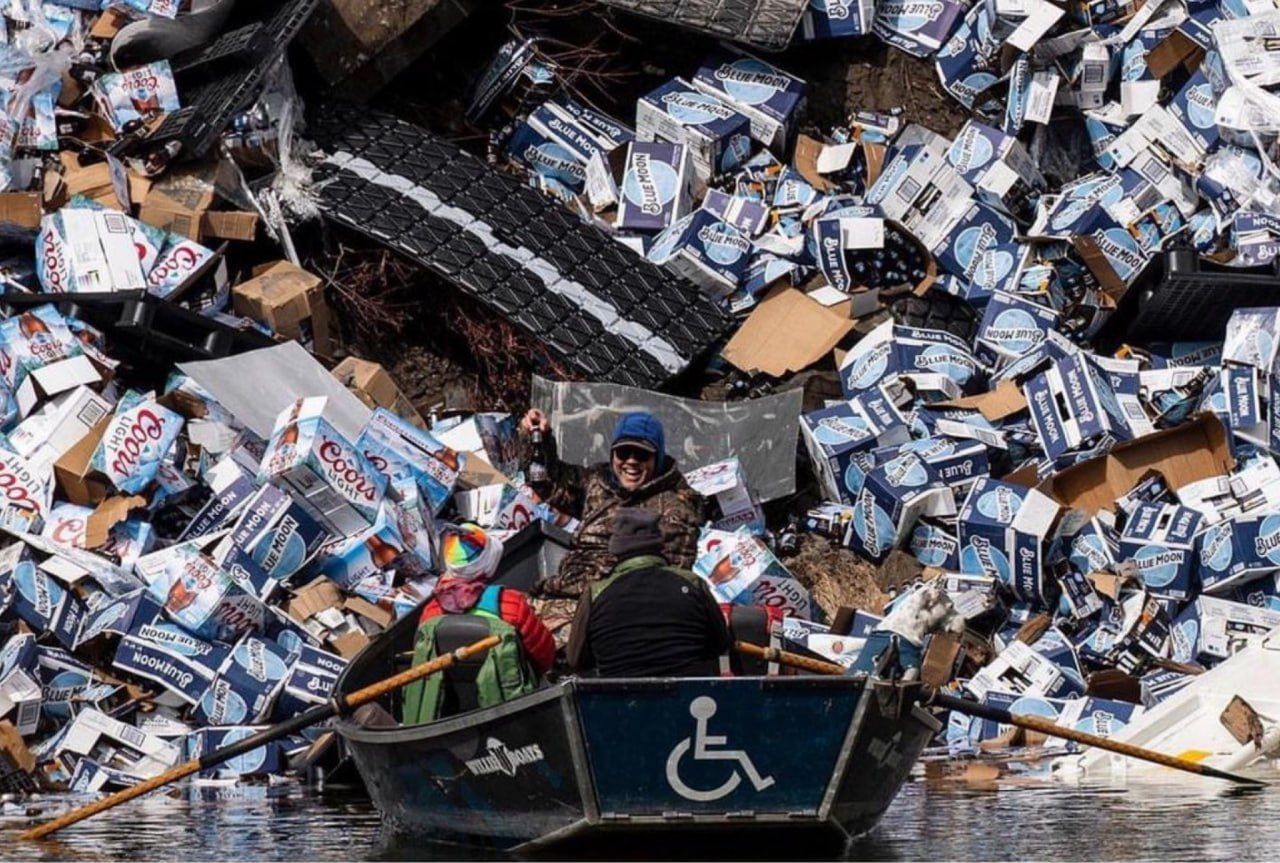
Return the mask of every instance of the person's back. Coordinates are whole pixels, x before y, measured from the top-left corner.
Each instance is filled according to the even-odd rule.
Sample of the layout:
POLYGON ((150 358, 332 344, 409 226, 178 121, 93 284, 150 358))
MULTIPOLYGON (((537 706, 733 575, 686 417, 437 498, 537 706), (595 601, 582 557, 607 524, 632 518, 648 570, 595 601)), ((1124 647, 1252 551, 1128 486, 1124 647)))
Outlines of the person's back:
POLYGON ((581 599, 568 650, 569 663, 579 671, 591 669, 603 677, 714 676, 719 673, 719 656, 729 648, 729 637, 722 614, 708 587, 692 573, 669 566, 660 553, 662 538, 657 515, 642 509, 619 510, 609 550, 621 560, 607 578, 593 583, 581 599))
POLYGON ((451 646, 440 647, 440 637, 448 620, 464 616, 479 626, 466 627, 477 635, 497 635, 500 642, 477 658, 468 668, 456 667, 411 685, 405 689, 403 718, 406 723, 430 722, 450 712, 450 685, 464 677, 475 708, 491 707, 532 690, 554 662, 554 640, 520 591, 485 583, 494 576, 501 556, 501 543, 472 524, 442 531, 442 555, 448 569, 421 613, 414 649, 414 665, 425 663, 447 651, 451 646))

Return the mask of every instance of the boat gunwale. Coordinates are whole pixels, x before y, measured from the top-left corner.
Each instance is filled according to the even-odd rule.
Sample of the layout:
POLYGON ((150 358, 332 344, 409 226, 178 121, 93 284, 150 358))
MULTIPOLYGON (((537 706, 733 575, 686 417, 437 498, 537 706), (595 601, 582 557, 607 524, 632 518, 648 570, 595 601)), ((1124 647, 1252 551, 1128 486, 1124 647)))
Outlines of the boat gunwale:
POLYGON ((432 722, 392 727, 364 727, 347 716, 336 717, 332 725, 343 737, 359 743, 388 744, 427 740, 496 721, 556 698, 571 698, 577 690, 590 691, 626 691, 632 689, 672 688, 685 681, 756 681, 765 689, 823 687, 862 688, 869 692, 866 675, 840 677, 817 675, 789 676, 692 677, 618 678, 571 677, 493 707, 472 711, 432 722))

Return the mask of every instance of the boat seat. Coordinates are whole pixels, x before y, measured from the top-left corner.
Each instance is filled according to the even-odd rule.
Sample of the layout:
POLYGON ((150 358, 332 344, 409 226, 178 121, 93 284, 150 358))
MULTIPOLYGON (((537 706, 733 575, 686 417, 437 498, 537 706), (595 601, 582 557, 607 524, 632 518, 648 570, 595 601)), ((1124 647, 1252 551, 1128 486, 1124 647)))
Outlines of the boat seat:
MULTIPOLYGON (((486 653, 482 652, 459 662, 455 662, 442 672, 442 690, 443 698, 440 715, 444 717, 474 710, 479 707, 477 678, 486 653)), ((435 629, 436 656, 441 656, 485 638, 490 634, 489 626, 484 618, 468 614, 451 614, 442 619, 435 629)))
MULTIPOLYGON (((729 610, 729 628, 732 639, 765 648, 772 646, 772 617, 764 607, 733 604, 729 610)), ((731 649, 730 668, 735 676, 767 676, 769 663, 765 660, 731 649)))

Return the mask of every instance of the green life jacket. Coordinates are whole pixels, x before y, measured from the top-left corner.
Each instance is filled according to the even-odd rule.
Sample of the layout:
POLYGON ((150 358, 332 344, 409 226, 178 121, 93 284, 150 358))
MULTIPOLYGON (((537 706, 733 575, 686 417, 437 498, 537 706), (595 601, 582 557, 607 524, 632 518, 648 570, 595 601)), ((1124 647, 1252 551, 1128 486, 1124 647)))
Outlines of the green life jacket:
POLYGON ((676 574, 690 583, 697 584, 699 580, 698 576, 690 571, 670 566, 664 558, 658 555, 643 555, 627 559, 615 566, 608 576, 590 584, 591 597, 594 602, 604 591, 621 577, 635 571, 646 569, 658 569, 676 574))
MULTIPOLYGON (((526 660, 517 629, 500 617, 502 587, 490 584, 485 590, 476 605, 465 613, 483 618, 488 625, 489 634, 499 636, 500 642, 484 654, 476 679, 478 708, 482 709, 495 706, 536 689, 539 680, 526 660)), ((444 697, 445 672, 431 675, 405 687, 402 721, 405 725, 431 722, 439 719, 444 697)), ((434 603, 438 613, 423 621, 417 629, 413 658, 414 667, 437 658, 436 629, 448 617, 433 599, 424 612, 430 611, 434 603)))

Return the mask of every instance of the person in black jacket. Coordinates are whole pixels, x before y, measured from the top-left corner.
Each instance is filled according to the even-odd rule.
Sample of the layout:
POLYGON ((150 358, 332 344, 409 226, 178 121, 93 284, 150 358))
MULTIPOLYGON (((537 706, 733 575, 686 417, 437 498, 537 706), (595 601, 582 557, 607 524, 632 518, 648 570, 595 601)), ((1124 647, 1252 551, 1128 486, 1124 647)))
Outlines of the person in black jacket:
POLYGON ((568 650, 569 664, 579 672, 593 671, 601 677, 666 677, 719 676, 719 657, 730 648, 730 638, 721 610, 705 582, 691 572, 670 566, 662 555, 663 537, 658 514, 642 508, 621 508, 615 517, 608 551, 620 561, 605 578, 591 583, 583 594, 574 619, 568 650))

